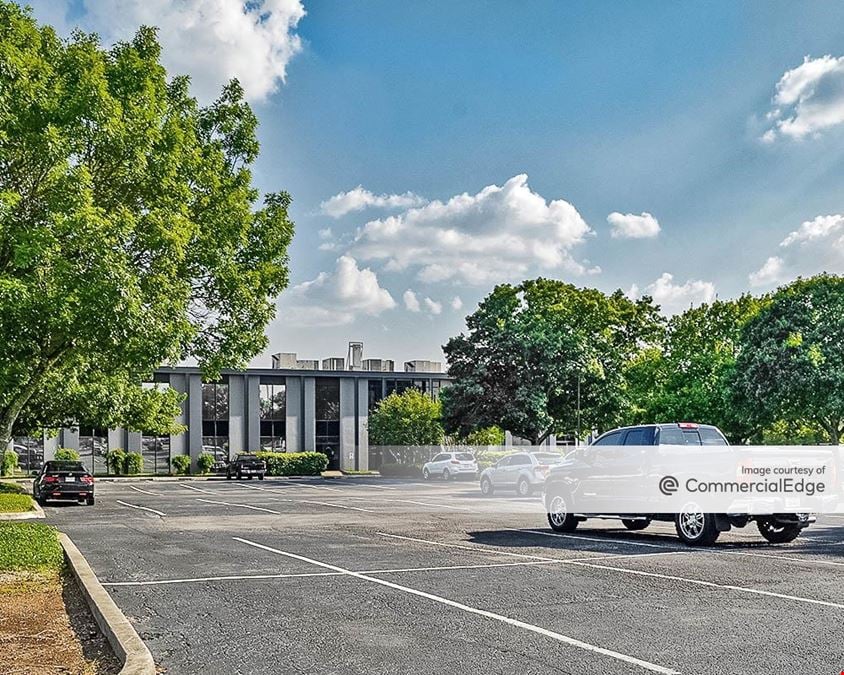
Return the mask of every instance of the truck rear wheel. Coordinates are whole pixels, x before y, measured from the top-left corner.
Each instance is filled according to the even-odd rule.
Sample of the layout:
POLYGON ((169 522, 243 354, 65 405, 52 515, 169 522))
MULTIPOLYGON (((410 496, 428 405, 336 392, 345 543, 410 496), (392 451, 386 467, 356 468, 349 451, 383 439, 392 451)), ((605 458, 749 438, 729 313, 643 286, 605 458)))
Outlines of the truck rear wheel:
POLYGON ((571 512, 571 502, 567 495, 562 492, 554 492, 548 495, 546 502, 546 507, 548 522, 554 532, 571 532, 575 530, 579 522, 571 512))
POLYGON ((628 530, 635 531, 642 530, 646 528, 650 525, 650 520, 646 519, 641 520, 637 519, 622 519, 622 523, 628 530))
POLYGON ((793 524, 780 524, 772 520, 766 519, 757 521, 757 525, 760 533, 769 543, 787 543, 792 541, 798 537, 802 529, 799 525, 793 524))
POLYGON ((675 515, 675 527, 678 537, 685 543, 692 546, 707 546, 713 544, 717 539, 720 533, 716 526, 714 514, 707 514, 690 511, 675 515))

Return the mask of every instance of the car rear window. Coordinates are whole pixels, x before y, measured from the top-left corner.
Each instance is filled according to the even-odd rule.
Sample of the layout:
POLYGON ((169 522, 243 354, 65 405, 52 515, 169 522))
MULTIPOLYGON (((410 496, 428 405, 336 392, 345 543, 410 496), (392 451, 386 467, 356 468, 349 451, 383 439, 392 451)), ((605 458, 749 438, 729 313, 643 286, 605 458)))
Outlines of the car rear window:
POLYGON ((82 464, 78 462, 71 462, 51 461, 47 463, 47 471, 59 471, 82 472, 87 471, 82 464))
POLYGON ((474 461, 474 457, 471 453, 467 453, 463 452, 464 453, 456 453, 455 456, 457 460, 464 461, 474 461))
POLYGON ((560 463, 563 458, 561 455, 553 453, 534 453, 533 455, 540 463, 545 464, 551 464, 560 463))

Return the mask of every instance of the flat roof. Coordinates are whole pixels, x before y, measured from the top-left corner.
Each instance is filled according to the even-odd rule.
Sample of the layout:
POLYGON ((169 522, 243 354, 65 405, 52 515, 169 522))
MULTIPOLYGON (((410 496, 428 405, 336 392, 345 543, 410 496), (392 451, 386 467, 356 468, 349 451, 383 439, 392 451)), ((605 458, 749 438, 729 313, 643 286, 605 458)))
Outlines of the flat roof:
MULTIPOLYGON (((373 371, 355 370, 330 370, 255 368, 245 369, 222 369, 220 374, 225 376, 238 375, 248 375, 273 377, 337 377, 365 379, 393 379, 410 380, 427 379, 448 380, 452 379, 445 373, 435 372, 373 371)), ((174 366, 172 367, 160 367, 155 370, 155 374, 201 374, 201 369, 197 366, 174 366)))

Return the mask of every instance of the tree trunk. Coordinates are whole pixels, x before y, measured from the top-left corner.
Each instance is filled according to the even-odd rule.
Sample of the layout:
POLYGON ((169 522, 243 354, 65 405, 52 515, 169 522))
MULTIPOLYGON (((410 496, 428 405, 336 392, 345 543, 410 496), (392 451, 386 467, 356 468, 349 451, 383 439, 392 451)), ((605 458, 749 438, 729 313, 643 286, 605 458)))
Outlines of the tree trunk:
POLYGON ((62 354, 60 353, 42 363, 34 371, 28 382, 21 388, 19 392, 0 413, 0 454, 4 451, 12 440, 14 427, 20 413, 41 385, 45 375, 59 360, 62 354))

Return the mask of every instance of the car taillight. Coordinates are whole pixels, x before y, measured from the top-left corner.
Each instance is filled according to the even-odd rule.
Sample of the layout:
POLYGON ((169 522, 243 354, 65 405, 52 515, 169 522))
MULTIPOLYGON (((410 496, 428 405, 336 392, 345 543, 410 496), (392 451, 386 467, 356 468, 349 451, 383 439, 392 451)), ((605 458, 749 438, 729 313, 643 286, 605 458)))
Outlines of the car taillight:
POLYGON ((452 459, 450 463, 453 464, 460 464, 460 462, 458 460, 454 459, 452 459))
POLYGON ((45 476, 44 479, 43 479, 45 483, 54 483, 58 482, 58 477, 56 476, 45 476))
POLYGON ((95 482, 93 476, 90 476, 86 475, 81 478, 81 482, 87 485, 91 485, 95 482))

